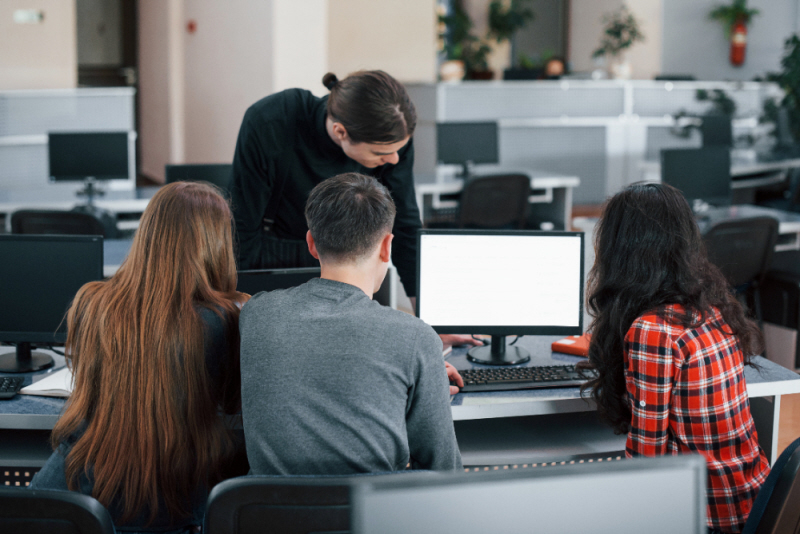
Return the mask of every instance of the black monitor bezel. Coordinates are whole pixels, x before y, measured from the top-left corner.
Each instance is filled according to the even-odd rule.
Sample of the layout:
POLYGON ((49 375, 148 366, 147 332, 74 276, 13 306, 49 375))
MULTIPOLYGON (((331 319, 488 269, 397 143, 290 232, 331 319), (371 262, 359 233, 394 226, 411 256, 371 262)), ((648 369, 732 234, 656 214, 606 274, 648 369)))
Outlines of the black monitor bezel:
POLYGON ((730 171, 731 161, 730 148, 719 145, 699 148, 684 148, 662 149, 660 153, 660 175, 661 183, 673 186, 680 191, 691 205, 697 200, 701 201, 716 207, 725 207, 731 205, 733 199, 732 176, 730 171), (674 161, 666 161, 675 157, 698 156, 702 151, 714 157, 718 156, 727 161, 727 178, 725 195, 696 195, 690 190, 687 195, 685 184, 690 183, 684 179, 683 184, 676 184, 675 180, 671 180, 669 176, 678 176, 678 173, 670 173, 675 165, 674 161))
POLYGON ((438 163, 445 164, 460 164, 462 165, 468 161, 474 164, 492 164, 499 163, 499 126, 497 121, 449 121, 445 122, 436 122, 436 158, 438 163), (444 128, 472 127, 479 126, 492 127, 493 132, 494 158, 467 159, 445 158, 440 157, 441 139, 441 130, 444 128))
POLYGON ((48 178, 51 183, 66 182, 81 182, 91 178, 98 181, 106 182, 114 180, 121 180, 125 181, 131 179, 130 172, 131 157, 130 140, 130 133, 126 130, 109 130, 107 131, 52 131, 48 132, 48 178), (109 135, 107 134, 125 136, 126 156, 126 173, 124 176, 104 174, 106 175, 54 175, 51 168, 51 138, 54 136, 63 136, 67 135, 71 136, 90 135, 109 135))
MULTIPOLYGON (((44 234, 37 235, 21 234, 0 234, 0 241, 32 241, 51 242, 55 241, 62 242, 99 242, 100 261, 98 270, 94 281, 99 281, 104 278, 103 273, 103 236, 87 235, 66 235, 44 234)), ((14 343, 62 343, 66 341, 66 313, 60 326, 64 325, 64 331, 45 332, 11 331, 0 330, 0 341, 14 343)), ((55 257, 52 261, 59 261, 55 257)))
POLYGON ((584 232, 563 231, 507 230, 420 229, 417 236, 416 289, 417 298, 415 314, 420 319, 421 301, 420 287, 421 283, 421 242, 424 235, 457 235, 538 236, 574 236, 580 238, 580 265, 579 320, 577 326, 548 325, 528 326, 497 326, 463 325, 452 326, 430 325, 438 334, 476 334, 506 336, 511 335, 558 335, 565 336, 582 334, 584 326, 585 258, 585 236, 584 232))

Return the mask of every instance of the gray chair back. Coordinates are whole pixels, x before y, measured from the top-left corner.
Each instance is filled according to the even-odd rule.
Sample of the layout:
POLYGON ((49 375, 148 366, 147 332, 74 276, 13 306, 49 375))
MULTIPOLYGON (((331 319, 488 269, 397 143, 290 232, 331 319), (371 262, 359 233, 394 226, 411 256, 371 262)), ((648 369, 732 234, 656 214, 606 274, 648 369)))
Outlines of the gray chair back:
POLYGON ((13 234, 47 234, 70 235, 101 235, 107 237, 103 224, 95 217, 90 214, 72 211, 42 210, 19 210, 12 213, 10 217, 10 229, 13 234))
POLYGON ((497 229, 521 229, 525 227, 530 191, 530 178, 522 174, 506 174, 474 177, 469 179, 465 185, 461 195, 458 220, 458 226, 462 228, 497 229))
POLYGON ((0 532, 9 533, 42 534, 114 534, 115 530, 109 513, 98 501, 91 497, 75 492, 43 490, 0 488, 0 532))

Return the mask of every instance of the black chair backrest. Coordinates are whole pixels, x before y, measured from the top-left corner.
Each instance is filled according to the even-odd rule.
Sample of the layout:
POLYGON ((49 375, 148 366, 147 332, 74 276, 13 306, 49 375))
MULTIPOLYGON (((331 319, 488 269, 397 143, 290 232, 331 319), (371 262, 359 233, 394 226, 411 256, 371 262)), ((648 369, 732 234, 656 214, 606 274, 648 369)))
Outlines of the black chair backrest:
POLYGON ((225 193, 229 192, 232 175, 232 164, 169 164, 165 166, 165 173, 166 183, 170 183, 178 181, 202 181, 211 183, 217 186, 225 193))
POLYGON ((107 510, 94 498, 76 492, 60 491, 0 488, 0 532, 7 533, 44 534, 111 534, 115 532, 112 520, 107 510))
POLYGON ((714 224, 703 236, 710 261, 721 269, 723 273, 733 287, 738 287, 753 281, 760 282, 770 266, 778 233, 778 221, 770 217, 754 217, 748 218, 727 220, 714 224))
POLYGON ((800 470, 800 437, 782 452, 772 469, 755 500, 749 517, 743 529, 741 534, 779 534, 800 533, 800 478, 798 474, 800 470))
POLYGON ((204 533, 209 534, 247 534, 268 531, 274 533, 333 533, 350 532, 350 488, 347 478, 259 477, 242 477, 227 480, 214 487, 209 496, 204 533))
POLYGON ((508 174, 473 177, 469 179, 465 185, 461 195, 458 226, 462 228, 505 229, 523 229, 526 221, 530 188, 530 178, 522 174, 508 174))
POLYGON ((367 473, 348 476, 247 476, 225 480, 214 487, 209 494, 203 534, 253 534, 267 532, 274 534, 342 534, 351 532, 351 488, 360 481, 367 479, 375 480, 413 478, 428 476, 437 477, 438 473, 422 470, 413 470, 388 473, 367 473))
POLYGON ((71 211, 37 210, 19 210, 12 213, 10 219, 11 233, 18 234, 48 234, 71 235, 105 235, 103 224, 95 217, 89 214, 71 211))

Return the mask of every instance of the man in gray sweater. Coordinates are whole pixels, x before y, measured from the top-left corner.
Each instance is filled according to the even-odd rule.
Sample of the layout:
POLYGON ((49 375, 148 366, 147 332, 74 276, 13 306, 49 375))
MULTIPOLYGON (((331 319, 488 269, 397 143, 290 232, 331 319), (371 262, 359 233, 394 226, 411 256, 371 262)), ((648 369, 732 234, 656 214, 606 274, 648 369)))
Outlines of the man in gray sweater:
POLYGON ((460 377, 443 366, 441 341, 432 328, 415 317, 377 304, 371 298, 384 279, 390 258, 395 207, 388 191, 375 179, 352 172, 325 180, 314 188, 306 205, 309 252, 321 262, 321 278, 291 289, 257 294, 245 305, 240 316, 243 425, 251 474, 346 474, 404 470, 409 462, 417 469, 454 470, 462 467, 451 416, 447 372, 459 383, 460 377))

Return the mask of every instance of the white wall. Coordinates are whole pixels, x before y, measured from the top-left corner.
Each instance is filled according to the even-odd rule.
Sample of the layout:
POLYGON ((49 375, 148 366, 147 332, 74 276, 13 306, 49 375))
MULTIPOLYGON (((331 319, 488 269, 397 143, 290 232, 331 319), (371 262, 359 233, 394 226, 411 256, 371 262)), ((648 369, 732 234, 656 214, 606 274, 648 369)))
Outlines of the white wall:
POLYGON ((273 44, 274 24, 273 10, 276 2, 263 0, 227 0, 223 3, 216 0, 187 0, 185 4, 185 17, 181 34, 185 48, 185 84, 184 99, 186 143, 185 163, 205 163, 228 162, 232 160, 238 129, 247 106, 274 91, 274 48, 273 44), (196 31, 192 35, 185 29, 188 20, 196 22, 196 31))
POLYGON ((23 89, 67 88, 77 86, 77 52, 76 9, 74 0, 0 0, 0 90, 23 89), (38 24, 18 24, 14 22, 13 15, 16 10, 40 10, 44 12, 44 19, 38 24))
MULTIPOLYGON (((634 44, 629 50, 628 55, 632 68, 632 79, 648 79, 661 72, 662 40, 662 0, 634 0, 626 2, 622 0, 572 0, 570 10, 568 57, 572 70, 578 72, 595 70, 596 66, 591 57, 594 50, 598 48, 602 36, 605 14, 615 11, 625 2, 640 24, 645 41, 634 44)), ((675 0, 663 0, 667 5, 675 0)))
POLYGON ((403 82, 434 82, 437 76, 436 67, 437 25, 435 9, 436 0, 329 0, 329 20, 328 61, 329 69, 341 78, 354 71, 362 69, 381 69, 403 82))
POLYGON ((320 96, 327 93, 327 89, 321 84, 321 79, 329 69, 328 60, 328 47, 330 31, 329 24, 329 0, 273 0, 273 39, 271 44, 274 58, 272 92, 276 92, 289 88, 299 87, 310 90, 320 96))
POLYGON ((763 76, 766 72, 777 71, 783 54, 783 41, 798 30, 799 0, 748 0, 748 7, 759 9, 761 13, 752 19, 748 29, 747 55, 743 67, 733 67, 729 61, 730 42, 724 36, 722 23, 708 19, 708 13, 718 2, 714 0, 665 0, 664 7, 663 55, 662 64, 665 73, 694 75, 698 80, 750 80, 755 76, 763 76))

